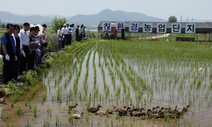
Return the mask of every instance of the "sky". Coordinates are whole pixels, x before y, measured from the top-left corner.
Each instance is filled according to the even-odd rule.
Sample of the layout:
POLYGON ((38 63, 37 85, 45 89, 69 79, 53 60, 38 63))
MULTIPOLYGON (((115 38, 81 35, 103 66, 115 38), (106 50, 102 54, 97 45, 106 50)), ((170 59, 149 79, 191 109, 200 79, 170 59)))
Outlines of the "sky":
POLYGON ((15 14, 28 15, 34 14, 46 16, 49 15, 56 15, 69 17, 70 16, 74 16, 78 14, 96 14, 105 9, 110 9, 114 11, 117 10, 121 10, 129 12, 137 12, 142 13, 146 15, 161 18, 167 20, 169 16, 175 15, 180 21, 181 18, 184 20, 190 19, 189 20, 195 19, 202 20, 212 20, 212 0, 36 0, 32 1, 28 0, 0 0, 0 11, 5 11, 10 12, 15 14))

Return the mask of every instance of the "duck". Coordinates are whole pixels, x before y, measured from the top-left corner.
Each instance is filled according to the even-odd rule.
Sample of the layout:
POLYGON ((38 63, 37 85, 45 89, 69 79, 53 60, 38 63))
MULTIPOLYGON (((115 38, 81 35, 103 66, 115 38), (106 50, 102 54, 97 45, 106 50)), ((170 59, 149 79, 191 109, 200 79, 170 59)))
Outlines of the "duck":
POLYGON ((133 106, 132 109, 132 111, 139 111, 140 109, 140 108, 133 106))
POLYGON ((190 107, 188 104, 186 107, 183 107, 185 113, 186 112, 187 112, 190 107))
POLYGON ((106 111, 100 110, 96 112, 95 115, 101 115, 99 116, 107 115, 106 111))
POLYGON ((115 112, 116 106, 114 106, 111 108, 106 109, 106 113, 109 114, 113 114, 114 110, 115 112))
POLYGON ((71 110, 77 107, 79 105, 77 104, 73 105, 69 105, 68 107, 70 111, 71 110))
POLYGON ((103 106, 99 105, 96 107, 92 107, 87 109, 88 112, 94 113, 98 112, 100 107, 101 107, 103 106))
POLYGON ((116 107, 114 111, 117 112, 127 109, 126 105, 125 107, 124 105, 122 109, 122 107, 116 107))
POLYGON ((146 116, 146 112, 144 111, 131 111, 130 114, 130 116, 138 117, 142 117, 146 116))
POLYGON ((153 114, 151 109, 148 109, 146 114, 148 118, 152 118, 152 114, 153 114))
POLYGON ((140 108, 140 111, 145 111, 145 108, 140 108))
POLYGON ((79 118, 83 117, 84 113, 83 112, 80 114, 72 114, 72 117, 75 119, 81 119, 79 118))
POLYGON ((127 116, 128 115, 128 111, 132 112, 131 111, 131 108, 129 107, 125 107, 123 108, 122 108, 117 111, 119 116, 127 116))

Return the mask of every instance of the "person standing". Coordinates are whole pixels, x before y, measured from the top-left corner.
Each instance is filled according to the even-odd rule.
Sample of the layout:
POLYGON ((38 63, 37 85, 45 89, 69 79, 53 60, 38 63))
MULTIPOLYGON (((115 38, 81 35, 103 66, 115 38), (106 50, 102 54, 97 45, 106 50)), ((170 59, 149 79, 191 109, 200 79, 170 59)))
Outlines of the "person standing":
POLYGON ((63 38, 61 29, 60 27, 57 31, 58 39, 58 43, 59 51, 62 47, 63 38))
POLYGON ((19 71, 20 56, 21 50, 20 42, 20 38, 18 34, 19 34, 20 30, 20 29, 19 25, 15 24, 14 27, 14 32, 13 36, 15 41, 16 51, 17 61, 15 61, 14 72, 14 79, 17 80, 18 79, 19 71))
POLYGON ((113 34, 113 39, 117 39, 117 35, 118 31, 116 27, 115 26, 112 32, 113 34))
POLYGON ((125 39, 125 29, 126 28, 122 27, 121 32, 121 37, 124 41, 125 39))
POLYGON ((77 41, 79 42, 80 40, 80 32, 79 25, 77 25, 77 29, 75 30, 76 40, 77 41))
POLYGON ((82 24, 79 31, 81 31, 78 33, 80 33, 79 37, 79 41, 82 41, 83 37, 83 32, 84 32, 83 28, 84 30, 84 25, 82 24))
POLYGON ((17 59, 16 54, 15 42, 13 37, 12 35, 14 31, 14 25, 9 23, 9 25, 8 23, 6 27, 7 29, 7 30, 3 35, 1 38, 2 51, 3 57, 3 76, 4 80, 3 83, 6 84, 13 79, 14 73, 14 63, 17 59))
POLYGON ((35 61, 36 55, 37 44, 35 43, 36 39, 35 34, 36 36, 36 31, 35 27, 31 27, 30 29, 29 40, 29 55, 27 70, 34 70, 34 67, 35 63, 34 65, 35 61))
POLYGON ((74 24, 71 24, 70 26, 71 38, 71 43, 72 45, 74 41, 73 38, 75 34, 74 32, 75 32, 74 24))
POLYGON ((27 69, 28 62, 29 50, 29 34, 30 24, 27 22, 26 21, 23 25, 23 29, 20 31, 19 35, 20 39, 20 43, 22 47, 24 55, 23 54, 20 58, 20 74, 22 74, 24 70, 25 72, 27 69))
POLYGON ((62 30, 61 28, 62 33, 64 40, 63 38, 62 48, 66 47, 65 46, 66 43, 67 45, 68 37, 68 31, 69 33, 67 26, 67 24, 64 24, 62 30))

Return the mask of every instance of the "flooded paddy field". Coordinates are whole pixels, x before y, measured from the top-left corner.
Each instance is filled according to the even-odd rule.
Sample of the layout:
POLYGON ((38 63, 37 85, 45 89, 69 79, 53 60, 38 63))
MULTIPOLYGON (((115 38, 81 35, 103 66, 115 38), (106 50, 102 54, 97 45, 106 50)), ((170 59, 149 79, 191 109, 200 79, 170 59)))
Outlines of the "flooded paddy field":
POLYGON ((208 127, 212 126, 212 47, 210 43, 153 42, 137 41, 139 40, 128 41, 90 40, 79 44, 79 43, 65 48, 62 52, 55 54, 49 70, 42 75, 42 88, 40 88, 34 98, 30 102, 22 101, 16 103, 11 108, 11 102, 7 102, 7 105, 0 104, 0 111, 1 117, 0 122, 0 126, 28 126, 49 126, 98 127, 138 127, 142 126, 147 127, 186 127, 184 126, 193 127, 208 127), (163 118, 154 117, 154 112, 152 117, 145 115, 141 117, 130 115, 130 110, 137 108, 143 108, 146 114, 148 109, 153 110, 153 107, 166 108, 170 108, 174 113, 174 109, 179 110, 189 105, 187 111, 182 113, 179 117, 171 115, 163 115, 163 118), (88 108, 97 106, 101 105, 100 110, 104 113, 94 114, 88 112, 88 108), (120 115, 120 112, 115 112, 115 109, 122 109, 125 107, 129 107, 127 115, 120 115), (113 114, 106 113, 110 108, 114 109, 113 114), (73 116, 73 114, 80 114, 79 120, 73 116), (70 105, 75 105, 79 105, 72 109, 70 105), (84 115, 80 115, 83 111, 84 115))

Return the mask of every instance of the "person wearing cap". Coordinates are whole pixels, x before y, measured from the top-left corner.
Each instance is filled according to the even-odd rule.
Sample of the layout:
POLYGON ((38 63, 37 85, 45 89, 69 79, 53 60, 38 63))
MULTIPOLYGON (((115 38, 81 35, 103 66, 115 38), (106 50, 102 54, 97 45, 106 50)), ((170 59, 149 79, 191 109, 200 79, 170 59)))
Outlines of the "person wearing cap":
POLYGON ((63 49, 65 46, 65 44, 67 44, 68 33, 69 31, 67 27, 67 24, 64 24, 62 29, 61 30, 62 34, 64 38, 63 40, 62 47, 63 49))
POLYGON ((27 22, 26 21, 23 25, 23 29, 19 31, 21 32, 19 33, 20 41, 20 42, 22 54, 20 57, 20 74, 22 74, 24 70, 25 72, 27 69, 28 62, 29 50, 29 34, 30 24, 27 22))
POLYGON ((6 84, 13 79, 14 73, 14 63, 17 59, 16 54, 15 42, 13 37, 12 35, 14 31, 14 25, 12 24, 7 24, 6 29, 7 27, 7 31, 2 35, 1 40, 2 49, 3 61, 4 65, 3 63, 3 81, 4 79, 3 83, 6 84))

